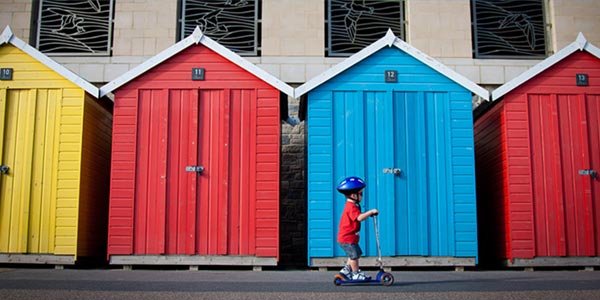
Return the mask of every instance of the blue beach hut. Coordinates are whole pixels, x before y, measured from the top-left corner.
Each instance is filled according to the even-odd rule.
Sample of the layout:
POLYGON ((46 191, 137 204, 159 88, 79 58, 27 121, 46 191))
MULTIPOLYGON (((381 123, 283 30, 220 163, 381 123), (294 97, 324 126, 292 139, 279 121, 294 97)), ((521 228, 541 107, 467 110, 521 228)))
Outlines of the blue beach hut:
MULTIPOLYGON (((488 100, 489 92, 396 37, 390 30, 384 37, 295 89, 295 97, 303 100, 306 105, 308 198, 308 264, 312 267, 342 266, 346 258, 336 241, 339 220, 344 204, 343 196, 335 191, 335 187, 344 177, 354 175, 364 178, 367 184, 362 205, 364 210, 375 208, 380 210, 378 221, 383 261, 386 266, 471 266, 477 263, 477 233, 472 106, 473 94, 488 100)), ((361 246, 364 252, 361 266, 376 266, 377 247, 371 219, 363 222, 361 233, 361 246)))

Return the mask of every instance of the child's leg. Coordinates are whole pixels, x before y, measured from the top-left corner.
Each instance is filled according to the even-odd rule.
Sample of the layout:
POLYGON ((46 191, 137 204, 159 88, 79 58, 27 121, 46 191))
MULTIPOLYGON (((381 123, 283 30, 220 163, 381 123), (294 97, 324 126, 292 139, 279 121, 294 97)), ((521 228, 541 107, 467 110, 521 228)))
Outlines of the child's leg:
POLYGON ((340 244, 341 246, 348 256, 347 265, 349 265, 353 274, 359 272, 359 264, 358 260, 362 254, 362 250, 360 248, 358 244, 340 244))
POLYGON ((359 266, 358 259, 351 259, 349 258, 347 262, 348 266, 349 264, 352 269, 352 272, 357 273, 359 269, 359 266))

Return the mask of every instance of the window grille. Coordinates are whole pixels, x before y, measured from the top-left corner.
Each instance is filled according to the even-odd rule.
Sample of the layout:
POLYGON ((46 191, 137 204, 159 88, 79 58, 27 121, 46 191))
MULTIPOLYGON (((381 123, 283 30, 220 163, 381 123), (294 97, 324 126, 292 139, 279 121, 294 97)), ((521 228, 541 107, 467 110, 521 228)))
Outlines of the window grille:
POLYGON ((39 0, 35 44, 38 50, 46 54, 59 55, 110 55, 112 35, 113 0, 83 0, 79 1, 65 0, 39 0))
POLYGON ((404 29, 405 25, 404 6, 404 0, 325 0, 326 10, 326 56, 348 56, 361 50, 384 36, 388 29, 392 29, 395 35, 404 40, 404 29))
POLYGON ((475 58, 505 58, 528 57, 544 57, 546 53, 543 0, 472 0, 472 11, 474 54, 475 58))
POLYGON ((224 46, 240 55, 253 56, 259 55, 260 49, 260 0, 215 0, 211 1, 191 0, 182 0, 181 5, 181 20, 182 28, 180 31, 180 40, 192 34, 197 25, 201 29, 203 33, 224 46))

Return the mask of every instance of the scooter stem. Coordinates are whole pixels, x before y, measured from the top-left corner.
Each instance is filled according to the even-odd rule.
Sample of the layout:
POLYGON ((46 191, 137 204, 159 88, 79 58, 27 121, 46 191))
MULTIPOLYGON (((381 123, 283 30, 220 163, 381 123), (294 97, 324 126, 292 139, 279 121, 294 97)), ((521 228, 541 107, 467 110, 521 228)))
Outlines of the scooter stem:
POLYGON ((379 238, 379 233, 377 223, 377 216, 375 215, 373 215, 374 228, 376 237, 376 242, 378 254, 378 258, 377 260, 379 264, 380 268, 384 267, 383 266, 383 263, 381 255, 380 243, 379 238))

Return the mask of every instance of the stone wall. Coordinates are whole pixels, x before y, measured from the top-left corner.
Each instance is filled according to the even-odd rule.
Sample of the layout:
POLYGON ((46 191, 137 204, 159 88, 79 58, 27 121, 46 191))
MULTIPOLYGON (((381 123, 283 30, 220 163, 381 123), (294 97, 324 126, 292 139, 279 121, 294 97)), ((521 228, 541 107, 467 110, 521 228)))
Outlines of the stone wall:
MULTIPOLYGON (((298 125, 292 126, 286 123, 282 123, 281 148, 280 209, 280 260, 279 265, 282 267, 307 267, 307 232, 306 213, 307 209, 306 200, 306 169, 305 140, 304 121, 298 125)), ((297 118, 299 104, 298 100, 289 98, 288 101, 290 116, 297 118)))

